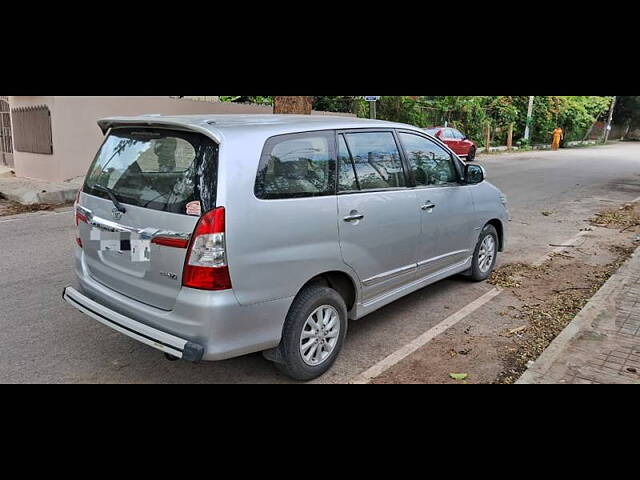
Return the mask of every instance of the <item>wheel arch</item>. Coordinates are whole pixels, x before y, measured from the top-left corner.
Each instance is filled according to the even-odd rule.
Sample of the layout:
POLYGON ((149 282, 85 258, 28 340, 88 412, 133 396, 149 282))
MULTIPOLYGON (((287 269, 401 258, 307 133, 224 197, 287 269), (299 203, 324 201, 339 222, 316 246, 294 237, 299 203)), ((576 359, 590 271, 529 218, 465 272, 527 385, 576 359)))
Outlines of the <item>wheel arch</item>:
POLYGON ((358 297, 358 292, 356 280, 349 274, 343 271, 337 270, 328 271, 320 273, 311 278, 299 289, 298 293, 308 286, 313 285, 322 285, 331 287, 339 293, 344 300, 350 317, 355 308, 358 297))
POLYGON ((504 245, 504 230, 503 225, 501 219, 495 218, 488 221, 485 225, 491 225, 495 228, 498 235, 498 244, 499 248, 498 251, 503 251, 504 245))

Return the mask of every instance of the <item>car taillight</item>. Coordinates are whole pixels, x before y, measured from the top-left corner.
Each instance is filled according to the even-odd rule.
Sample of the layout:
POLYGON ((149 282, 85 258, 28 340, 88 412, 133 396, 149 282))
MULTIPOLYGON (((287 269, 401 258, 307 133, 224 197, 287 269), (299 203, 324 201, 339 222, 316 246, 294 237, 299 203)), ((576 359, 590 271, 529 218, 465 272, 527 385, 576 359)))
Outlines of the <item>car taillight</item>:
POLYGON ((81 219, 84 223, 85 222, 87 221, 87 217, 80 213, 78 213, 78 204, 80 201, 80 192, 82 192, 82 187, 80 187, 80 188, 76 194, 76 200, 73 204, 73 212, 75 217, 76 223, 76 227, 77 227, 81 219))
POLYGON ((76 233, 76 241, 77 245, 81 248, 83 247, 82 242, 79 236, 79 229, 78 229, 80 221, 88 223, 86 215, 80 212, 78 208, 80 195, 82 191, 82 186, 78 191, 74 204, 74 213, 76 228, 77 226, 76 233))
POLYGON ((223 290, 232 288, 227 263, 225 240, 225 207, 217 207, 201 217, 196 226, 186 255, 182 284, 187 287, 208 290, 223 290))

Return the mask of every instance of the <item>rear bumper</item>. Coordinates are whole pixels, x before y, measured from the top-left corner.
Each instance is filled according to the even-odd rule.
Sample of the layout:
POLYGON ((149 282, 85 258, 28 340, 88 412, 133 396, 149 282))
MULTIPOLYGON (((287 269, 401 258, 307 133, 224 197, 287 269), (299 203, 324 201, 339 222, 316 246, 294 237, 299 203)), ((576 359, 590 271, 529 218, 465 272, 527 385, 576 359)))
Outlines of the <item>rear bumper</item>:
POLYGON ((189 361, 200 361, 203 357, 205 348, 201 345, 151 327, 120 314, 92 300, 71 287, 66 287, 63 291, 63 299, 86 315, 115 330, 150 346, 179 358, 189 361))
MULTIPOLYGON (((162 310, 126 296, 96 281, 89 272, 81 248, 75 247, 75 270, 78 286, 67 287, 65 297, 73 296, 76 302, 71 304, 79 310, 102 323, 144 343, 179 357, 174 351, 168 351, 148 342, 157 343, 173 350, 190 349, 192 345, 205 347, 201 359, 207 361, 222 360, 272 348, 279 344, 285 317, 294 298, 285 298, 247 305, 239 304, 233 290, 207 291, 182 287, 171 311, 162 310), (107 318, 97 318, 79 307, 77 303, 83 306, 94 305, 91 309, 107 318), (125 332, 114 327, 114 322, 133 331, 125 332), (150 337, 145 341, 129 333, 150 337), (172 337, 173 343, 161 340, 172 337), (123 318, 130 321, 122 323, 123 318)), ((182 358, 190 357, 183 353, 182 358)))

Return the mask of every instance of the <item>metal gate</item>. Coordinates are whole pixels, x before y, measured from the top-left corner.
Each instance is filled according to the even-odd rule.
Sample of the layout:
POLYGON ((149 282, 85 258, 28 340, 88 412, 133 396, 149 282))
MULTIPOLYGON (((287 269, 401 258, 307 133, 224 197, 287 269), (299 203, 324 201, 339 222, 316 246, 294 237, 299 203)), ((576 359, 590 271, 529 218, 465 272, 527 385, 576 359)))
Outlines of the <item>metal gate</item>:
POLYGON ((14 166, 13 159, 13 144, 11 127, 10 110, 7 96, 0 96, 0 165, 12 167, 14 166))

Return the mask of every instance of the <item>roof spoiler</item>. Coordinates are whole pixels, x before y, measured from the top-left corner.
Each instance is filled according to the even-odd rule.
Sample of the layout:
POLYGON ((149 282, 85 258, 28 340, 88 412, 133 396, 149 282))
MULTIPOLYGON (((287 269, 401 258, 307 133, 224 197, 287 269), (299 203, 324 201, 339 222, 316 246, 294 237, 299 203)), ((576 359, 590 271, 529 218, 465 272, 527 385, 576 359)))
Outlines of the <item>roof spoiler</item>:
POLYGON ((115 127, 141 127, 139 126, 152 127, 167 128, 200 133, 211 138, 217 143, 221 143, 221 137, 218 132, 212 131, 208 126, 211 123, 207 123, 207 126, 199 124, 189 124, 169 118, 163 116, 159 114, 147 114, 147 115, 136 117, 132 116, 116 117, 110 117, 99 119, 97 123, 103 134, 107 134, 109 130, 115 127))
POLYGON ((157 115, 145 115, 150 118, 130 117, 109 117, 98 120, 97 123, 104 135, 112 128, 115 126, 138 126, 142 125, 147 126, 165 126, 171 123, 169 122, 158 121, 153 119, 154 116, 161 117, 158 113, 157 115))

